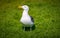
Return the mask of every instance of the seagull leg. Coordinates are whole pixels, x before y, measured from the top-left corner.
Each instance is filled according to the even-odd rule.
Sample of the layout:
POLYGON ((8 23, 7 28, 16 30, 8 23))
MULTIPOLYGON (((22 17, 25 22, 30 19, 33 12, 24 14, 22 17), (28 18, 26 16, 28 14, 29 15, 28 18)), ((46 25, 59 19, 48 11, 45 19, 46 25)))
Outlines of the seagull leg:
POLYGON ((24 32, 25 30, 25 25, 24 27, 24 32))
POLYGON ((31 28, 30 26, 30 30, 31 32, 31 28))
POLYGON ((32 27, 30 27, 30 32, 32 29, 32 27))

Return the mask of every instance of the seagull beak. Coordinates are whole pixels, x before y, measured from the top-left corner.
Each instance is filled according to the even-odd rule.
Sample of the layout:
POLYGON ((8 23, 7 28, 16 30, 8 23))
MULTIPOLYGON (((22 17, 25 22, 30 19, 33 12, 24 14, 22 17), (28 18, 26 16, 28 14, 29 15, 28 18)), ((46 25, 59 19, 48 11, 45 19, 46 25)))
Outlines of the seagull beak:
POLYGON ((18 6, 18 8, 22 8, 22 6, 18 6))

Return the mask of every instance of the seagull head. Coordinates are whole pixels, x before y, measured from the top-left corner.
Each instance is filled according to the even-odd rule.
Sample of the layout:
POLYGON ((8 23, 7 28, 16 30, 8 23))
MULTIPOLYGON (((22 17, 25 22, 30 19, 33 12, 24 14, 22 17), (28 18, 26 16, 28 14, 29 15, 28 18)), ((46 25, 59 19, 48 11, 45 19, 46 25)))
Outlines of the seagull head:
POLYGON ((25 10, 29 10, 29 7, 26 5, 22 5, 24 6, 18 6, 18 8, 21 8, 25 10))

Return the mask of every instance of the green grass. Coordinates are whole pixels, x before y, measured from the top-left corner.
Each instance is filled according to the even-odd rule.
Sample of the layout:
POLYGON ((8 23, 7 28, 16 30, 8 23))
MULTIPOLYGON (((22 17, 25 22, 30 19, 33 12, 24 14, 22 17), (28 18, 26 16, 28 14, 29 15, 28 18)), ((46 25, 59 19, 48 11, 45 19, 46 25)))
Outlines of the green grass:
POLYGON ((25 0, 27 1, 23 0, 0 0, 0 38, 60 38, 60 0, 25 0), (22 13, 20 13, 24 10, 19 10, 18 7, 20 5, 22 5, 25 4, 29 6, 30 7, 29 14, 30 15, 33 17, 35 22, 34 22, 36 27, 35 30, 31 31, 26 31, 22 30, 22 25, 19 20, 20 20, 22 13))

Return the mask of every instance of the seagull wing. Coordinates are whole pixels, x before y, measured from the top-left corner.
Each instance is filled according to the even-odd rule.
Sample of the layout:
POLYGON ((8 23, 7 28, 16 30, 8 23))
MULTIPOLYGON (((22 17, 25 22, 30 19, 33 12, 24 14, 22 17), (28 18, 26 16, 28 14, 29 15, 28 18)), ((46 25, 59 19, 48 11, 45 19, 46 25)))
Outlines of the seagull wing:
POLYGON ((32 22, 34 22, 34 20, 32 16, 30 16, 32 22))

